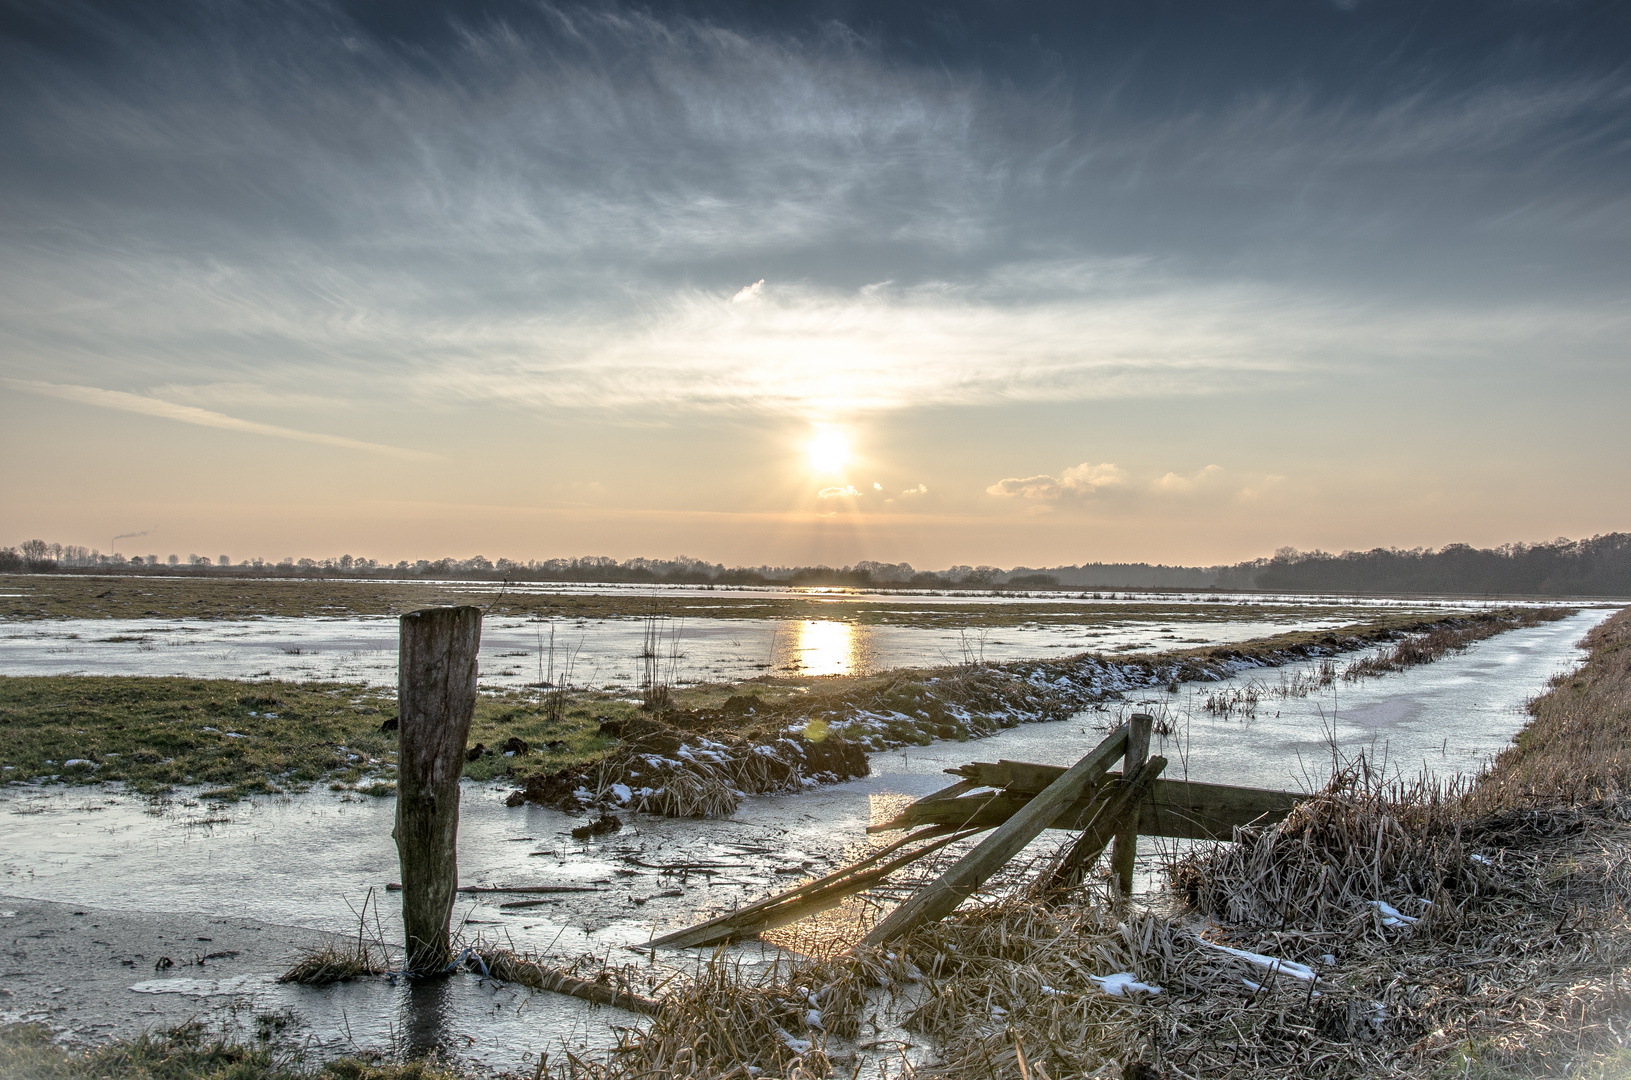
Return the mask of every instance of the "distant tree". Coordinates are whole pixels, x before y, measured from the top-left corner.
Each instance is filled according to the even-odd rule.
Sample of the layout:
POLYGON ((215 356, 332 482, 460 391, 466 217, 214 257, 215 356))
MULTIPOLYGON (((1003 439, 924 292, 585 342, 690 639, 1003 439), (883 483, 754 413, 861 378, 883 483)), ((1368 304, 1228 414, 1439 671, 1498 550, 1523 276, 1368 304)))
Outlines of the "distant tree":
POLYGON ((168 556, 167 561, 168 565, 173 567, 179 565, 179 557, 175 553, 168 556))
POLYGON ((42 540, 32 539, 24 542, 21 546, 21 554, 24 560, 30 563, 42 563, 46 561, 49 551, 49 545, 42 540))
POLYGON ((223 567, 227 567, 231 565, 231 560, 228 555, 222 554, 217 557, 217 565, 223 567))

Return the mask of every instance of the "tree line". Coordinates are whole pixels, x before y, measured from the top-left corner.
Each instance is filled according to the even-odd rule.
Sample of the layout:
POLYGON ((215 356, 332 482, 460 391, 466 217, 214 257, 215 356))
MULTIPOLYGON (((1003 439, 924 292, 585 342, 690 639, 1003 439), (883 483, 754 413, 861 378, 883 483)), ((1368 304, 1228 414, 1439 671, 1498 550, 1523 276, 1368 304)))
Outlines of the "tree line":
POLYGON ((756 585, 760 584, 986 590, 1242 590, 1327 593, 1580 596, 1631 596, 1631 533, 1612 533, 1578 541, 1564 539, 1538 544, 1511 544, 1485 549, 1457 543, 1438 549, 1380 548, 1336 554, 1282 548, 1271 557, 1208 568, 1139 563, 1095 563, 1041 568, 956 565, 940 571, 919 570, 907 563, 864 561, 851 565, 729 567, 690 557, 620 560, 604 556, 522 561, 481 556, 388 563, 348 554, 336 558, 233 561, 229 556, 126 556, 36 540, 0 549, 0 572, 149 573, 224 576, 327 577, 652 584, 756 585))

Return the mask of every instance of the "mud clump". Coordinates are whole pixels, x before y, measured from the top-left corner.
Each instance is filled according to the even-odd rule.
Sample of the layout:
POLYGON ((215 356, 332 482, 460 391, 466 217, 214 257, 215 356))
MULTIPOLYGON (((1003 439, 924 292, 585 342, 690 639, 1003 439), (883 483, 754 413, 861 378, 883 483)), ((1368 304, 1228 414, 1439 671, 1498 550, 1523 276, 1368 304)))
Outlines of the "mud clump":
POLYGON ((571 834, 574 839, 585 840, 621 830, 623 826, 621 819, 611 814, 604 814, 595 820, 587 824, 572 829, 571 834))

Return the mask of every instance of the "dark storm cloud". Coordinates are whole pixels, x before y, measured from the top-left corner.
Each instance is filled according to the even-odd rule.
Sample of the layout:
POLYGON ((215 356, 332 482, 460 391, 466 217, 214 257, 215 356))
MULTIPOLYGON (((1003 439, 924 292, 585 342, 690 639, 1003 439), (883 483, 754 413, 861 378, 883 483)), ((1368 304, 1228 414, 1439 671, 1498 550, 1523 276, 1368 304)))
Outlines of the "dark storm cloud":
POLYGON ((1574 360, 1598 360, 1623 331, 1631 128, 1630 15, 1613 5, 1357 4, 892 5, 442 6, 380 3, 10 4, 0 27, 0 180, 5 370, 22 378, 143 388, 173 383, 206 405, 212 384, 321 387, 341 397, 390 377, 406 392, 464 392, 567 402, 667 399, 868 404, 1100 393, 1161 393, 1378 355, 1495 356, 1508 344, 1569 338, 1574 360), (770 285, 751 305, 729 303, 737 288, 763 277, 770 285))

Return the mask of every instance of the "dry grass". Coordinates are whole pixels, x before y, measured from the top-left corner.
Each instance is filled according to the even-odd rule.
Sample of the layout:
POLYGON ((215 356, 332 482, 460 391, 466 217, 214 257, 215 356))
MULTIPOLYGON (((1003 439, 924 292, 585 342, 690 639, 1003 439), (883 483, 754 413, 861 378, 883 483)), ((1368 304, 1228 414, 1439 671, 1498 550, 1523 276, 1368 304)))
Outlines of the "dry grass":
POLYGON ((1530 704, 1532 719, 1510 747, 1499 755, 1473 797, 1478 808, 1489 810, 1560 803, 1576 805, 1631 795, 1631 609, 1625 609, 1592 630, 1586 638, 1590 658, 1579 670, 1553 678, 1551 690, 1530 704))
POLYGON ((374 890, 369 889, 358 914, 358 927, 355 940, 342 944, 337 938, 320 947, 305 951, 290 968, 278 978, 277 982, 316 986, 325 986, 371 976, 383 975, 390 971, 390 952, 384 942, 374 890), (375 906, 375 924, 371 934, 368 925, 368 911, 371 904, 375 906))

